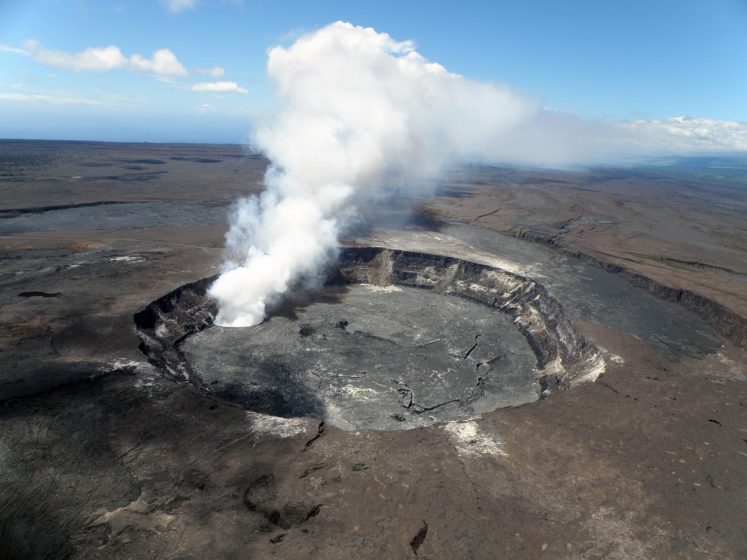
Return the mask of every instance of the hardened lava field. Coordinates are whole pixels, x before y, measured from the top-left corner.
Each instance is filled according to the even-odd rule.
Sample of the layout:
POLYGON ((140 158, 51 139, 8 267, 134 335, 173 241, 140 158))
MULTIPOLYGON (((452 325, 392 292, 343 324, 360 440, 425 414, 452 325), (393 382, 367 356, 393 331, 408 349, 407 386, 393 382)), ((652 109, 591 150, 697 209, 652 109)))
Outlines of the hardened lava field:
POLYGON ((0 214, 3 365, 0 372, 0 558, 147 560, 154 558, 416 558, 509 558, 740 559, 745 557, 745 405, 747 398, 745 287, 747 190, 738 160, 687 161, 687 166, 566 171, 474 167, 450 174, 441 193, 408 221, 393 218, 347 243, 325 288, 288 301, 257 328, 224 330, 213 325, 214 303, 205 295, 224 258, 225 221, 231 203, 261 185, 267 161, 230 146, 4 141, 0 166, 5 195, 0 214), (427 395, 417 377, 437 364, 446 392, 427 395), (251 368, 271 355, 290 370, 281 388, 273 371, 251 368), (381 400, 362 400, 377 368, 390 373, 380 380, 381 400), (338 399, 355 394, 357 406, 341 410, 338 399), (504 406, 512 398, 535 399, 551 395, 519 406, 504 406), (305 399, 283 401, 288 385, 305 399), (500 356, 486 376, 481 362, 500 356), (422 409, 456 398, 462 400, 427 411, 422 409), (326 367, 322 377, 300 373, 326 367))

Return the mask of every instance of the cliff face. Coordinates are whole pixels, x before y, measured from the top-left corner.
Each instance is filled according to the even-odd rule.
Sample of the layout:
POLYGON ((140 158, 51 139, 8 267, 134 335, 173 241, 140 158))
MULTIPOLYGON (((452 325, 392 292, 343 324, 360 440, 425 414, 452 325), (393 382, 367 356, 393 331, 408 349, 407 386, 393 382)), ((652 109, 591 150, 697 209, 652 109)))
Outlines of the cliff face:
POLYGON ((494 308, 510 316, 535 353, 540 381, 544 392, 556 386, 568 386, 581 379, 594 379, 603 368, 603 361, 595 347, 574 328, 559 302, 553 298, 541 284, 528 278, 496 268, 455 258, 415 252, 380 249, 345 249, 341 256, 339 273, 342 281, 402 285, 433 290, 442 294, 466 298, 494 308))
POLYGON ((514 237, 525 240, 549 246, 563 253, 626 278, 634 285, 643 289, 665 300, 679 304, 693 312, 703 319, 721 335, 742 347, 747 347, 747 319, 717 302, 693 291, 666 285, 654 279, 631 270, 621 265, 596 258, 584 252, 570 248, 562 244, 562 240, 560 236, 547 233, 542 231, 520 228, 510 232, 514 237))
POLYGON ((192 370, 179 347, 182 341, 191 335, 212 326, 217 309, 215 302, 207 296, 207 290, 218 275, 183 285, 154 301, 144 309, 134 315, 136 331, 141 341, 140 349, 147 357, 150 362, 169 378, 180 381, 187 381, 198 387, 202 387, 202 381, 192 370))

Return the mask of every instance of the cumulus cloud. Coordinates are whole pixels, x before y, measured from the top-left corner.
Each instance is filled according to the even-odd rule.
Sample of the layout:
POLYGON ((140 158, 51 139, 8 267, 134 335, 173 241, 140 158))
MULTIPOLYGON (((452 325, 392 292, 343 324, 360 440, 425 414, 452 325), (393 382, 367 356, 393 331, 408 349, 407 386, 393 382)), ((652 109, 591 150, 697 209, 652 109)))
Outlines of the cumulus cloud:
POLYGON ((207 75, 216 78, 222 77, 225 73, 224 68, 217 66, 209 68, 196 68, 195 71, 200 74, 207 75))
POLYGON ((219 82, 203 82, 192 85, 192 91, 201 92, 220 92, 239 93, 244 94, 249 93, 247 89, 238 85, 236 82, 228 81, 221 81, 219 82))
POLYGON ((161 0, 162 4, 166 7, 168 11, 175 14, 181 12, 185 10, 194 8, 197 4, 196 0, 161 0))
POLYGON ((719 151, 747 151, 747 123, 737 121, 719 120, 686 116, 680 116, 661 120, 635 120, 617 124, 633 141, 641 144, 653 152, 676 153, 697 153, 719 151))
POLYGON ((188 74, 186 69, 171 50, 166 48, 155 51, 149 59, 137 53, 127 58, 118 47, 113 45, 102 47, 91 47, 76 53, 46 49, 39 41, 29 40, 23 43, 23 49, 4 48, 4 50, 28 56, 40 63, 56 67, 76 71, 101 71, 119 69, 127 69, 164 76, 184 76, 188 74))
POLYGON ((170 50, 166 48, 155 51, 150 59, 145 58, 138 54, 134 54, 130 59, 130 64, 132 68, 138 71, 151 73, 166 76, 184 76, 188 74, 187 70, 178 60, 174 53, 170 50))
POLYGON ((45 48, 38 41, 30 40, 24 43, 24 48, 34 60, 43 64, 77 71, 88 70, 110 70, 127 66, 128 60, 117 46, 110 46, 98 48, 89 48, 77 53, 50 50, 45 48))
POLYGON ((483 160, 509 163, 559 167, 598 164, 611 164, 640 160, 652 156, 698 154, 718 152, 735 152, 747 150, 747 123, 742 122, 683 116, 657 120, 638 120, 606 122, 583 119, 571 114, 543 109, 508 136, 487 147, 482 156, 483 160))

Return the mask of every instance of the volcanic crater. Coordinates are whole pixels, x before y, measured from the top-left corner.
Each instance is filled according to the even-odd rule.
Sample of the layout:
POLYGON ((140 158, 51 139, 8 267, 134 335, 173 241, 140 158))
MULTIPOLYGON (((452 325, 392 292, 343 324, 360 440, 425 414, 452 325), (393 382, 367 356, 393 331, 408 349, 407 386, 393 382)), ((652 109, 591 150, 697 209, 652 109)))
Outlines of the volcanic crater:
POLYGON ((217 303, 206 293, 215 276, 181 286, 148 305, 134 317, 143 352, 163 374, 255 412, 284 417, 313 417, 344 430, 398 430, 475 417, 495 409, 531 402, 584 380, 593 380, 605 367, 600 351, 576 330, 560 305, 538 281, 496 267, 448 256, 378 247, 344 247, 324 287, 289 298, 260 325, 244 328, 225 328, 214 324, 217 303))

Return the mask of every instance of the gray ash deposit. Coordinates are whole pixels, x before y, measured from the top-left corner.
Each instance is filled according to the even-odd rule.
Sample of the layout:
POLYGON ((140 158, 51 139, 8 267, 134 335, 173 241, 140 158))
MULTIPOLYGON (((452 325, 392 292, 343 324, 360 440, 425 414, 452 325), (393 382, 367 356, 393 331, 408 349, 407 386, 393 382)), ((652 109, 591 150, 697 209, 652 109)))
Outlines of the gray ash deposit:
POLYGON ((605 365, 597 350, 575 330, 559 303, 537 282, 504 270, 451 257, 367 247, 344 248, 327 286, 288 300, 259 326, 243 328, 225 328, 213 325, 215 304, 205 293, 213 277, 182 286, 151 304, 134 317, 145 354, 167 375, 256 412, 286 417, 311 416, 346 430, 369 429, 396 430, 473 417, 495 409, 527 403, 583 379, 594 379, 605 365))

